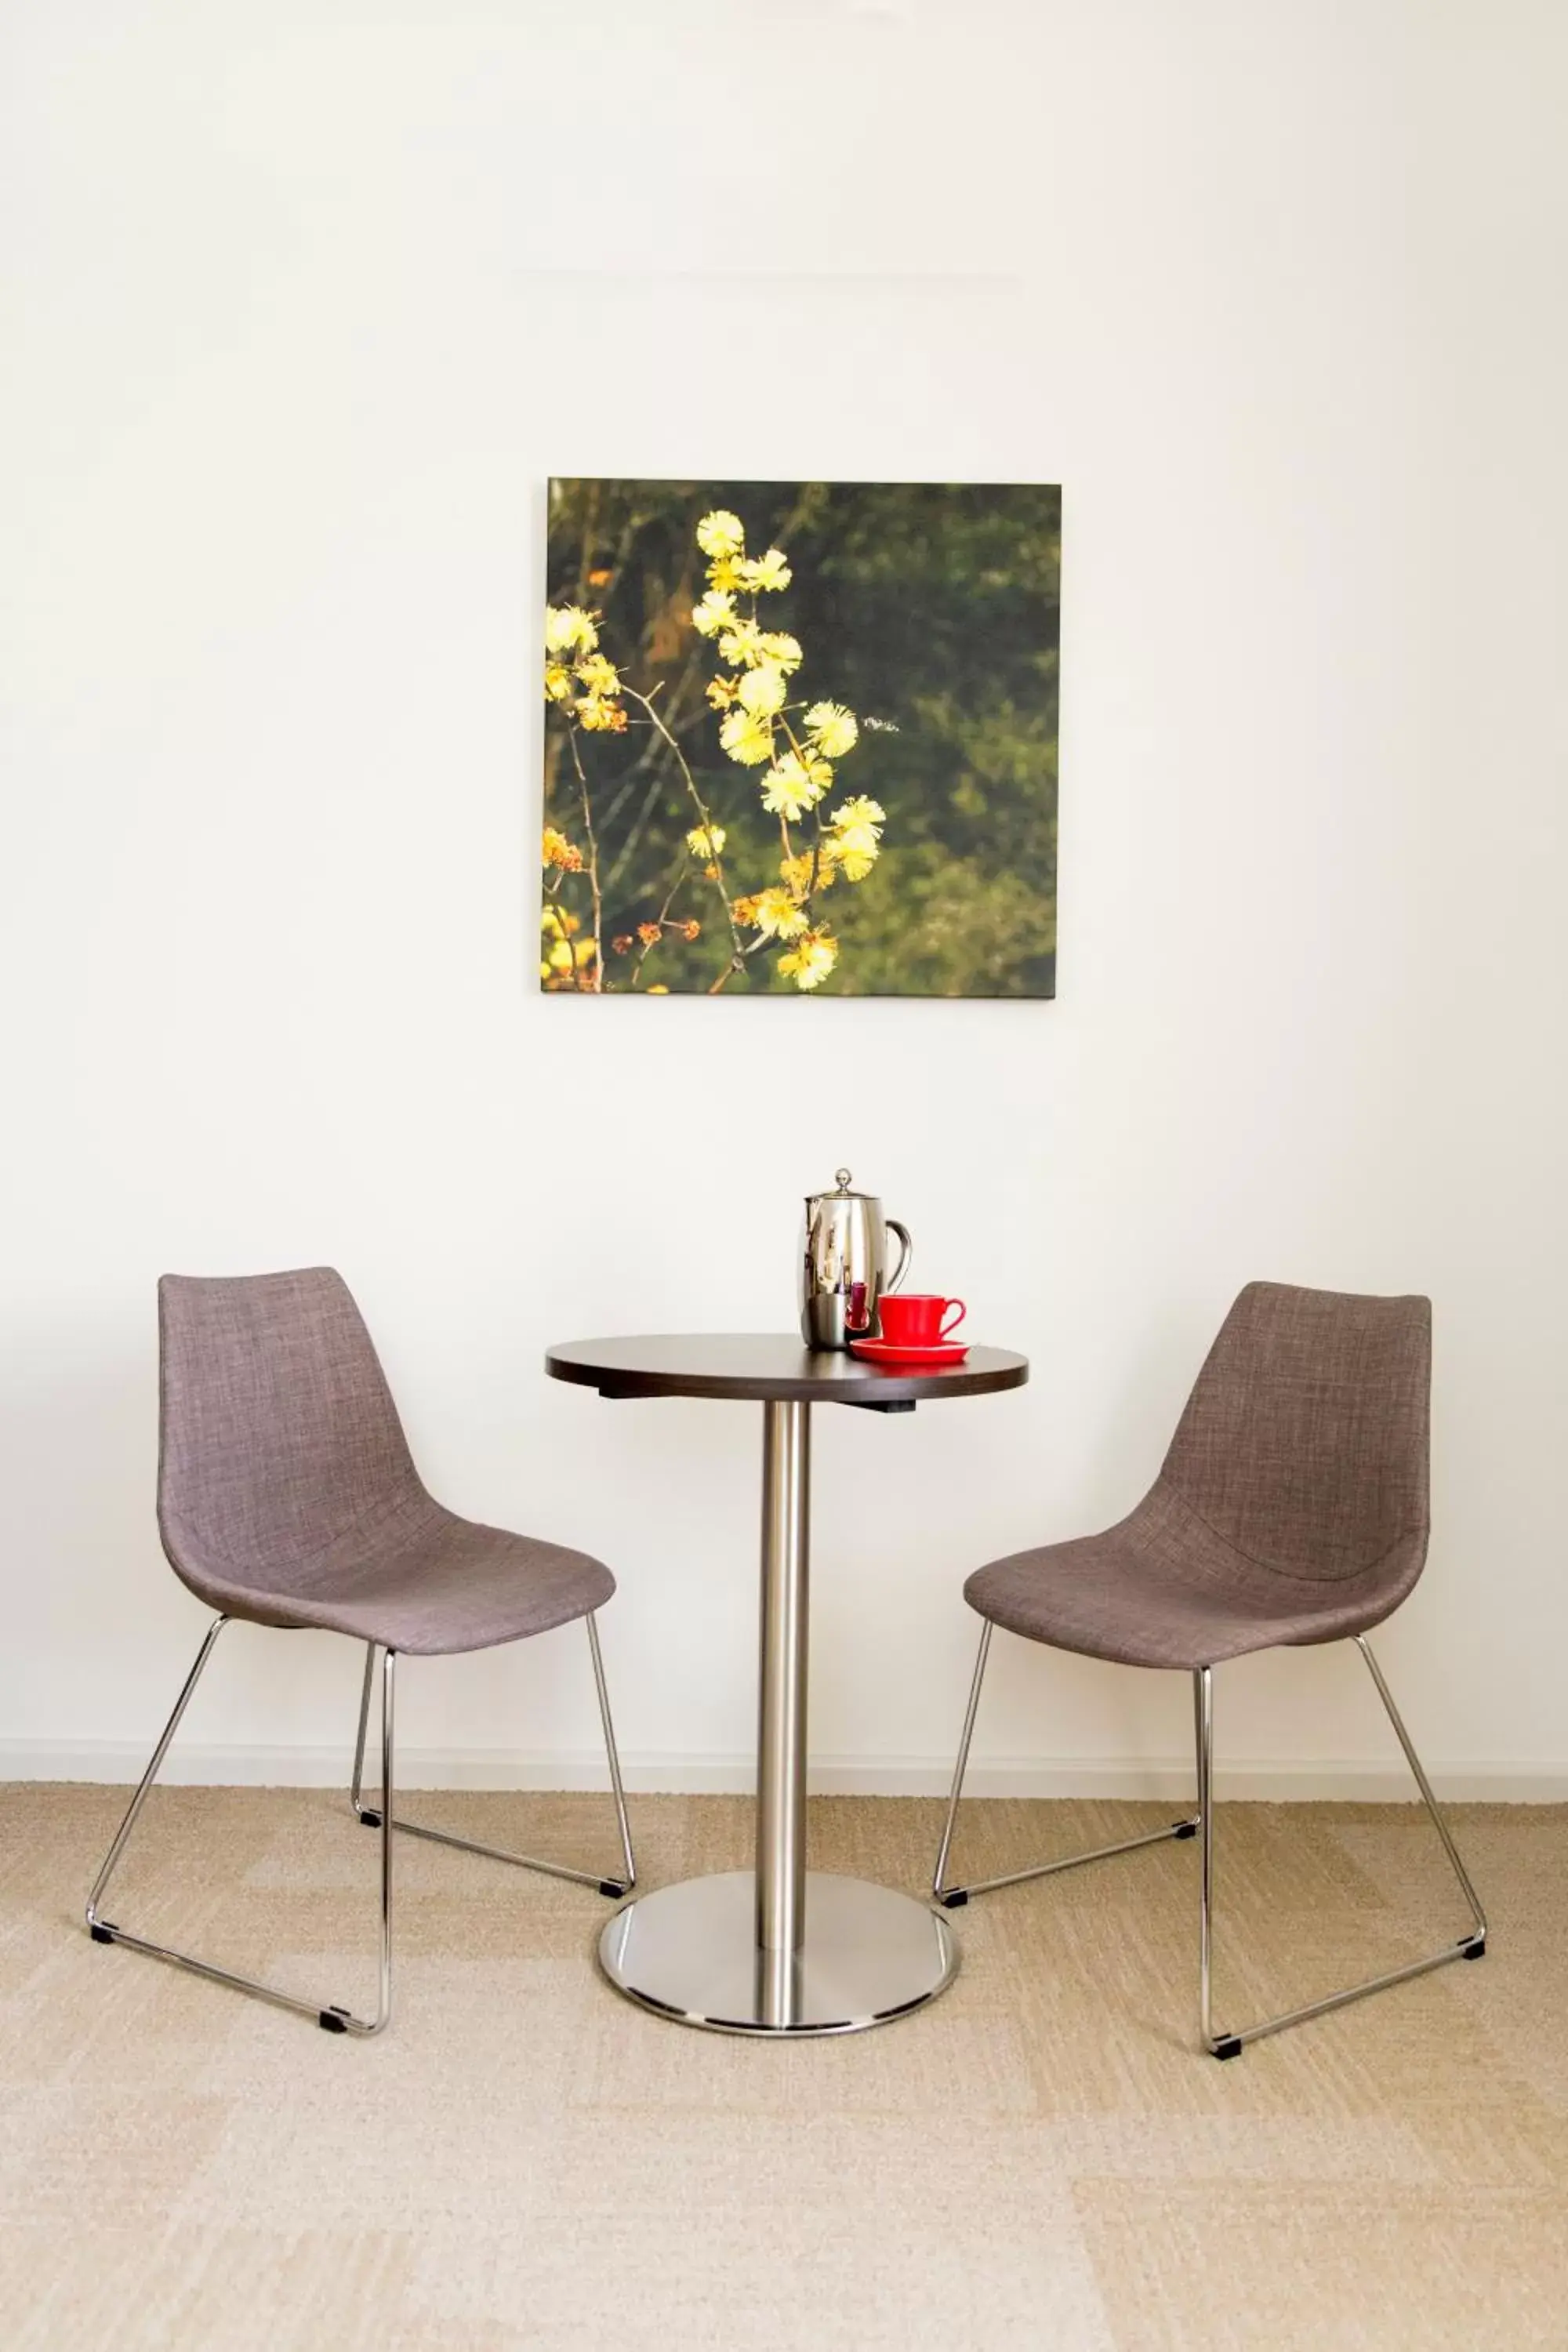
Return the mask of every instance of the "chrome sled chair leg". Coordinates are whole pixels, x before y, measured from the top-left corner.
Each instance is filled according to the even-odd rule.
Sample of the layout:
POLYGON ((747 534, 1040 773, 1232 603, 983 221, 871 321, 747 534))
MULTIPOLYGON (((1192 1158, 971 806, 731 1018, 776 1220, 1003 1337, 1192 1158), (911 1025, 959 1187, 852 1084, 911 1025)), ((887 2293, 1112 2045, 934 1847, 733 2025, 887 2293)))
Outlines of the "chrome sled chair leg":
MULTIPOLYGON (((227 1618, 219 1614, 211 1625, 91 1890, 86 1907, 86 1924, 95 1942, 120 1945, 311 2020, 327 2032, 369 2038, 382 2032, 390 2021, 392 1997, 392 1841, 389 1830, 383 1832, 380 1855, 379 1996, 374 2016, 363 2019, 340 2005, 322 2006, 142 1937, 104 1917, 100 1907, 190 1700, 227 1618)), ((394 1780, 395 1652, 384 1652, 382 1677, 382 1784, 390 1790, 394 1780)), ((371 1680, 367 1673, 364 1697, 368 1708, 371 1680)))
POLYGON ((1385 1680, 1364 1635, 1352 1636, 1362 1653, 1466 1901, 1473 1924, 1468 1935, 1431 1954, 1239 2031, 1216 2031, 1213 2019, 1212 1958, 1214 1939, 1213 1670, 1207 1666, 1194 1671, 1194 1714, 1198 1767, 1200 1822, 1203 1829, 1200 1906, 1200 2033, 1205 2049, 1218 2060, 1235 2058, 1250 2043, 1460 1959, 1479 1959, 1486 1951, 1487 1922, 1478 1896, 1385 1680))
MULTIPOLYGON (((589 1613, 585 1620, 622 1856, 619 1876, 570 1867, 493 1846, 397 1817, 390 1824, 397 1832, 592 1888, 615 1900, 634 1890, 636 1871, 622 1779, 595 1614, 589 1613)), ((366 1804, 363 1791, 367 1723, 374 1668, 375 1644, 367 1644, 351 1795, 353 1811, 365 1827, 384 1829, 388 1813, 384 1781, 380 1802, 366 1804)))
POLYGON ((1197 1833, 1198 1821, 1195 1815, 1123 1841, 982 1880, 961 1885, 946 1885, 945 1876, 994 1627, 987 1620, 983 1629, 943 1831, 933 1874, 931 1892, 935 1900, 951 1910, 963 1906, 975 1895, 1078 1868, 1083 1864, 1172 1841, 1191 1839, 1197 1833))

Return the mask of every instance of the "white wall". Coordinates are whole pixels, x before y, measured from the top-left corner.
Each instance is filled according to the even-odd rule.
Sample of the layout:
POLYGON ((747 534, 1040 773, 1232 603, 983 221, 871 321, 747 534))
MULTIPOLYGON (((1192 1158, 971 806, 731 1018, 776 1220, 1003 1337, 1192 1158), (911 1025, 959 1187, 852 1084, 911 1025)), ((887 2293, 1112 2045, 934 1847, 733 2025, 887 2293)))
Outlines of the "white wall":
MULTIPOLYGON (((153 1529, 155 1276, 336 1262, 362 1297, 432 1486, 456 1507, 600 1551, 622 1579, 605 1632, 626 1747, 646 1783, 733 1781, 752 1736, 757 1430, 747 1408, 604 1402, 540 1377, 546 1340, 614 1328, 787 1326, 798 1198, 845 1160, 915 1228, 921 1275, 967 1295, 976 1333, 1031 1352, 1027 1391, 891 1421, 818 1416, 813 1748, 841 1786, 936 1786, 955 1738, 974 1633, 958 1585, 980 1559, 1116 1516, 1151 1475, 1212 1327, 1247 1277, 1432 1293, 1436 1311, 1436 1533, 1427 1580, 1384 1639, 1385 1660, 1444 1785, 1538 1794, 1568 1790, 1568 1577, 1559 1495, 1564 1433, 1563 789, 1568 13, 1554 0, 974 1, 601 0, 596 9, 426 0, 81 0, 6 12, 3 38, 6 718, 4 1559, 4 1769, 126 1771, 163 1715, 203 1618, 162 1564, 153 1529), (1061 479, 1066 499, 1060 999, 1054 1004, 541 1000, 530 977, 540 729, 533 672, 547 473, 1061 479)), ((979 1741, 997 1785, 1122 1787, 1185 1749, 1184 1687, 1004 1643, 979 1741)), ((582 1777, 595 1736, 584 1657, 567 1636, 405 1677, 404 1741, 427 1777, 582 1777)), ((348 1644, 239 1631, 188 1718, 195 1770, 340 1773, 358 1681, 348 1644)), ((1222 1678, 1219 1736, 1241 1786, 1347 1788, 1388 1746, 1350 1657, 1251 1661, 1222 1678)))

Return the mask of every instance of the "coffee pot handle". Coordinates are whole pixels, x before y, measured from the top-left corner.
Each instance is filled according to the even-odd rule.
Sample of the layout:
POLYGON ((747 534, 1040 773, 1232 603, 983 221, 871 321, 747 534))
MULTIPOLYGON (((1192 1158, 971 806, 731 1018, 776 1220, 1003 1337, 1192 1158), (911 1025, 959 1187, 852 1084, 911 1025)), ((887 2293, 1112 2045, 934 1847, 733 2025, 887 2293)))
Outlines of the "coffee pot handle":
POLYGON ((889 1217, 885 1220, 888 1229, 898 1235, 900 1244, 900 1254, 896 1269, 884 1286, 884 1291, 889 1294, 896 1290, 907 1273, 912 1255, 912 1241, 907 1227, 899 1220, 889 1217))

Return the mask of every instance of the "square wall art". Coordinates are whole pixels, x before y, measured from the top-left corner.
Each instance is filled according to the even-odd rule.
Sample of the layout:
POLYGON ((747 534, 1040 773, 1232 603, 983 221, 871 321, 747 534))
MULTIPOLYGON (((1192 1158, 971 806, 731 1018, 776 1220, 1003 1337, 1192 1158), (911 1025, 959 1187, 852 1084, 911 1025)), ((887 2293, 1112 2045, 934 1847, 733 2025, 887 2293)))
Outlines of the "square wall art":
POLYGON ((1050 998, 1055 980, 1060 491, 1056 486, 561 479, 551 482, 545 627, 542 987, 552 993, 1050 998))

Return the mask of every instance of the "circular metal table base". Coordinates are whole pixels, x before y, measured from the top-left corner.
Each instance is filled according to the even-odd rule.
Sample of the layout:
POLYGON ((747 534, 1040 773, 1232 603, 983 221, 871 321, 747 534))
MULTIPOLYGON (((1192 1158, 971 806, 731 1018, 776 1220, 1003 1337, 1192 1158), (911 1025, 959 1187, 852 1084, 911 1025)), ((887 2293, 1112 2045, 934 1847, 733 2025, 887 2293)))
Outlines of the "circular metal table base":
POLYGON ((758 2035, 808 2036, 849 2032, 883 2023, 921 2007, 945 1988, 958 1969, 957 1945, 946 1918, 925 1903, 884 1886, 836 1874, 806 1874, 805 1948, 788 1963, 759 1951, 756 1943, 756 1880, 750 1871, 717 1874, 663 1887, 628 1902, 605 1924, 599 1940, 599 1959, 610 1980, 630 1998, 659 2014, 713 2031, 758 2035))

